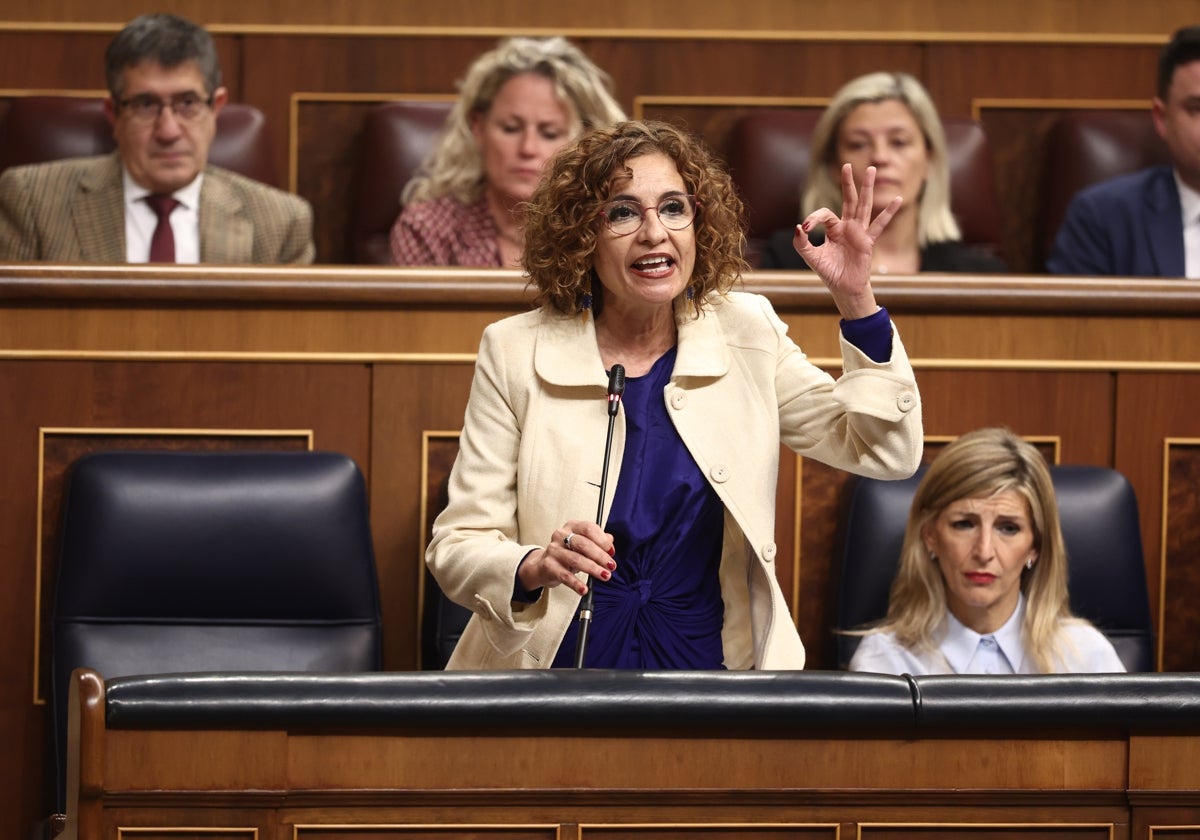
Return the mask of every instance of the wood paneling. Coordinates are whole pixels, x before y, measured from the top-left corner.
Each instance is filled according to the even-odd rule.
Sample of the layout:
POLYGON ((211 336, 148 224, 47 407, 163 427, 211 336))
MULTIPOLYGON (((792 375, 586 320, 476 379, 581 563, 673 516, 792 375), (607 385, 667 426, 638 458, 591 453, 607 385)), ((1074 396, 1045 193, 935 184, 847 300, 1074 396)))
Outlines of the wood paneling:
POLYGON ((240 729, 233 723, 197 729, 104 727, 104 702, 89 691, 75 731, 80 732, 80 819, 70 825, 66 840, 95 840, 118 825, 138 826, 137 836, 190 837, 257 828, 269 837, 411 840, 479 840, 483 838, 643 838, 647 840, 870 837, 885 840, 1053 838, 1121 840, 1190 836, 1195 831, 1197 740, 1193 725, 1166 734, 1115 723, 1073 733, 1014 723, 959 731, 935 730, 915 738, 910 726, 878 726, 868 732, 785 727, 757 737, 739 717, 719 734, 685 726, 616 725, 600 731, 557 721, 538 727, 498 730, 494 723, 465 715, 432 733, 401 721, 347 729, 342 725, 240 729), (181 763, 180 753, 204 758, 181 763))
POLYGON ((385 666, 394 669, 410 669, 418 665, 422 583, 424 579, 424 548, 427 541, 423 523, 438 506, 437 498, 429 499, 428 487, 440 484, 440 476, 448 473, 444 457, 427 464, 423 461, 425 434, 433 432, 456 432, 460 430, 473 368, 469 362, 449 365, 428 364, 380 365, 375 368, 371 420, 378 434, 374 437, 372 459, 383 467, 374 473, 371 488, 373 530, 385 554, 379 558, 381 596, 390 619, 385 618, 385 666), (426 469, 432 469, 435 475, 423 482, 426 469))
MULTIPOLYGON (((749 0, 733 5, 717 0, 699 0, 682 15, 677 10, 636 0, 619 0, 599 5, 578 1, 534 0, 515 6, 503 0, 463 0, 435 4, 382 2, 335 4, 314 0, 167 0, 156 7, 192 17, 213 26, 244 27, 248 26, 493 28, 524 31, 574 32, 585 29, 674 32, 696 30, 727 30, 769 34, 806 33, 874 33, 876 37, 910 37, 914 32, 1028 35, 1093 37, 1097 35, 1153 38, 1197 16, 1192 0, 1161 0, 1135 8, 1123 0, 1025 0, 1004 4, 980 0, 859 0, 837 8, 837 14, 816 14, 806 5, 763 0, 749 0)), ((4 19, 56 26, 100 23, 114 27, 146 9, 132 0, 10 0, 4 10, 4 19)))
POLYGON ((1166 441, 1165 464, 1166 475, 1164 494, 1164 540, 1161 569, 1162 617, 1160 636, 1172 642, 1162 650, 1164 668, 1168 670, 1189 669, 1200 655, 1200 569, 1195 561, 1197 547, 1200 543, 1200 463, 1200 438, 1166 441))
MULTIPOLYGON (((514 11, 497 2, 470 4, 470 9, 435 3, 427 13, 414 4, 375 5, 353 12, 314 2, 284 13, 277 2, 227 3, 192 15, 214 27, 231 98, 257 106, 267 116, 277 173, 291 173, 290 188, 314 204, 318 263, 341 264, 349 261, 346 239, 359 165, 359 139, 364 103, 412 94, 453 95, 469 63, 504 34, 567 32, 613 78, 615 95, 628 113, 667 119, 688 126, 720 153, 732 121, 756 98, 828 98, 850 77, 881 69, 911 72, 926 83, 944 116, 981 116, 992 140, 1005 229, 1005 252, 1013 271, 1027 273, 1042 270, 1038 198, 1044 166, 1044 137, 1052 117, 1069 105, 1151 99, 1157 51, 1172 29, 1197 17, 1194 3, 1157 3, 1133 21, 1122 2, 1104 0, 1085 13, 1081 0, 997 6, 989 3, 909 2, 899 8, 874 2, 858 2, 852 27, 766 0, 744 4, 705 3, 669 25, 639 28, 634 21, 656 19, 668 11, 630 0, 623 18, 613 6, 537 4, 514 11)), ((12 22, 0 26, 0 92, 102 89, 102 52, 117 24, 141 9, 116 0, 100 8, 70 0, 51 4, 75 9, 50 18, 44 8, 8 11, 12 22), (79 25, 51 27, 46 21, 78 21, 79 25)), ((175 11, 196 12, 191 2, 176 2, 175 11)))
POLYGON ((1115 439, 1117 463, 1128 464, 1127 474, 1137 490, 1147 553, 1148 581, 1152 597, 1159 600, 1160 650, 1164 668, 1174 670, 1199 668, 1196 658, 1200 653, 1196 640, 1200 622, 1195 605, 1200 599, 1200 579, 1195 564, 1197 523, 1193 516, 1200 507, 1194 477, 1200 452, 1192 442, 1200 438, 1200 414, 1197 410, 1198 383, 1191 376, 1167 373, 1131 373, 1121 375, 1118 388, 1117 427, 1132 431, 1115 439))
MULTIPOLYGON (((462 418, 478 337, 487 323, 528 306, 528 293, 516 272, 302 269, 12 268, 0 280, 0 371, 8 393, 24 395, 0 405, 0 424, 16 444, 7 472, 11 526, 0 528, 0 545, 10 557, 35 557, 38 430, 45 427, 312 428, 316 448, 349 449, 369 477, 386 624, 385 657, 388 668, 417 667, 424 537, 462 418)), ((946 278, 931 277, 880 279, 877 292, 893 313, 919 374, 927 436, 940 441, 977 426, 1001 424, 1050 445, 1061 462, 1113 464, 1129 474, 1140 497, 1152 592, 1160 585, 1159 533, 1164 512, 1162 453, 1163 436, 1196 434, 1189 395, 1200 360, 1200 284, 1074 280, 946 278)), ((848 477, 784 452, 778 490, 780 578, 810 652, 811 667, 828 667, 837 585, 838 521, 848 477)), ((808 274, 749 277, 748 287, 768 294, 812 359, 837 368, 837 324, 824 287, 808 274)), ((12 615, 30 615, 5 666, 21 677, 6 684, 15 705, 31 695, 33 561, 12 566, 3 595, 12 615)), ((1195 526, 1184 497, 1169 508, 1181 536, 1195 526)), ((1190 598, 1193 588, 1180 580, 1171 597, 1190 598)), ((1172 668, 1194 660, 1187 653, 1172 668)))
MULTIPOLYGON (((38 511, 42 509, 50 528, 61 497, 62 482, 53 478, 64 466, 55 460, 44 465, 51 475, 41 473, 42 431, 48 429, 72 429, 75 441, 90 434, 96 446, 107 437, 109 449, 179 444, 181 438, 197 438, 201 448, 242 431, 261 433, 263 445, 276 446, 274 430, 311 430, 314 446, 347 453, 369 475, 368 421, 369 371, 361 365, 301 365, 27 360, 6 359, 0 366, 0 389, 11 397, 0 401, 0 434, 6 442, 4 489, 0 493, 0 550, 8 560, 0 574, 0 604, 8 617, 4 643, 0 649, 0 738, 9 728, 7 759, 0 763, 0 834, 25 837, 34 820, 47 814, 48 709, 33 699, 48 670, 48 624, 55 558, 38 552, 38 511)), ((52 553, 55 540, 53 533, 43 535, 52 553)))

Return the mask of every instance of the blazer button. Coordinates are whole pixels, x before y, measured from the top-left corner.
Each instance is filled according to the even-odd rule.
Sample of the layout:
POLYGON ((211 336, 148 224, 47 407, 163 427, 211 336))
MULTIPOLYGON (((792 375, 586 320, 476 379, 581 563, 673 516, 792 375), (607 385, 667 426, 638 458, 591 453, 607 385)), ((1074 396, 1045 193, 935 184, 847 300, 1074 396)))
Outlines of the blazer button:
POLYGON ((676 389, 671 394, 670 401, 672 408, 679 410, 685 408, 687 401, 687 395, 685 391, 681 389, 676 389))
POLYGON ((710 469, 710 478, 717 483, 725 483, 730 477, 730 471, 728 467, 722 464, 717 464, 710 469))
POLYGON ((905 412, 911 411, 916 405, 916 400, 915 395, 910 392, 904 392, 897 397, 897 405, 900 411, 905 412))
POLYGON ((767 563, 774 563, 777 553, 777 546, 773 543, 767 543, 762 550, 762 558, 767 563))

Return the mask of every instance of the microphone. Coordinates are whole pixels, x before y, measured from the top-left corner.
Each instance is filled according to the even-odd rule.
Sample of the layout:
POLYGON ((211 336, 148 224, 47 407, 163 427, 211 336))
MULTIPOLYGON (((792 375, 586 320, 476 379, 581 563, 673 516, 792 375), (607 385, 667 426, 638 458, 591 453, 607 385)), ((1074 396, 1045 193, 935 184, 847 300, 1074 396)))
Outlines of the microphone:
MULTIPOLYGON (((615 420, 618 412, 625 385, 625 368, 619 364, 614 364, 610 370, 607 394, 607 411, 609 417, 597 508, 596 523, 602 525, 603 513, 615 420)), ((592 620, 595 579, 589 579, 588 591, 583 598, 579 616, 579 625, 574 666, 578 669, 583 668, 590 626, 592 620)))

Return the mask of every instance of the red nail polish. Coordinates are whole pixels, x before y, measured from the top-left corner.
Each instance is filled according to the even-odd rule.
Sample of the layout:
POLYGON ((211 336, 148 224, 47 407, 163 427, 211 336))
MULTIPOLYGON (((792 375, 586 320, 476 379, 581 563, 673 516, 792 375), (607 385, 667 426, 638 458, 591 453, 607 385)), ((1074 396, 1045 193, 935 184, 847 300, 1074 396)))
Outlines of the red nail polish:
POLYGON ((604 580, 609 580, 611 576, 610 572, 606 570, 601 572, 601 578, 604 580))
POLYGON ((809 222, 805 221, 801 226, 803 230, 807 233, 809 230, 811 226, 809 222))
POLYGON ((611 556, 615 557, 615 546, 609 548, 607 553, 611 556))
POLYGON ((615 562, 608 562, 606 565, 607 569, 611 571, 615 570, 616 566, 615 562))

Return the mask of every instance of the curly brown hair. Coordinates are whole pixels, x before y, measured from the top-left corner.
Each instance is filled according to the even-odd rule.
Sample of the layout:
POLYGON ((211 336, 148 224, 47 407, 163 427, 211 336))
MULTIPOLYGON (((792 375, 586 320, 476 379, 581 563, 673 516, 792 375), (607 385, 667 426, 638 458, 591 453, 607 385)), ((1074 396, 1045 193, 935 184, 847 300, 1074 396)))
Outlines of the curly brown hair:
POLYGON ((725 294, 749 267, 744 258, 746 228, 742 203, 723 165, 696 139, 672 124, 654 121, 626 121, 609 128, 590 131, 559 152, 548 166, 526 209, 523 265, 537 293, 536 302, 572 315, 586 308, 584 296, 603 293, 594 275, 593 256, 603 227, 598 215, 602 204, 609 198, 613 178, 627 173, 628 159, 659 152, 674 160, 689 194, 697 196, 698 212, 694 223, 697 254, 695 268, 686 288, 697 315, 710 292, 725 294))

